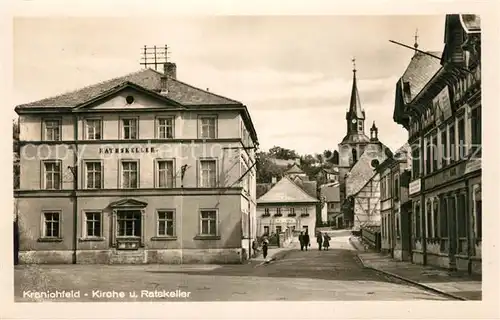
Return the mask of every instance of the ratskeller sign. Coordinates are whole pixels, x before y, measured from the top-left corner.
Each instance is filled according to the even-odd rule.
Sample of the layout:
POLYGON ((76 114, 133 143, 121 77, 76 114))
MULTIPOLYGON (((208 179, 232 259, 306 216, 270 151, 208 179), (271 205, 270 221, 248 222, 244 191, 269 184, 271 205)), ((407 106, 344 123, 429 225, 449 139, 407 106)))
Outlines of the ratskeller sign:
POLYGON ((99 153, 102 154, 121 153, 119 154, 128 153, 153 153, 157 151, 157 148, 153 147, 123 147, 117 148, 109 147, 107 148, 99 148, 99 153))

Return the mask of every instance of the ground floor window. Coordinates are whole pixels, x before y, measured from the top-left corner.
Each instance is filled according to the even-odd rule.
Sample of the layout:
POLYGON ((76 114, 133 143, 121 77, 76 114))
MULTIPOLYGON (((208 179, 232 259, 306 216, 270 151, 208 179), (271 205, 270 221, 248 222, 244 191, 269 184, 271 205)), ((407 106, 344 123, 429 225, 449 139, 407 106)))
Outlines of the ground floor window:
POLYGON ((399 239, 401 237, 400 220, 400 215, 401 214, 397 213, 395 215, 395 221, 396 237, 399 239))
POLYGON ((461 193, 458 197, 457 210, 457 215, 458 233, 458 237, 463 238, 467 237, 466 236, 466 224, 467 226, 466 217, 466 203, 465 194, 461 193))
POLYGON ((438 199, 436 198, 434 198, 432 209, 433 228, 433 236, 434 238, 438 238, 439 236, 439 220, 438 203, 438 199))
POLYGON ((428 239, 432 238, 432 229, 433 231, 432 224, 433 220, 432 219, 432 204, 431 200, 428 200, 426 204, 426 227, 427 225, 426 232, 426 236, 428 239))
POLYGON ((214 236, 217 235, 217 211, 215 210, 202 210, 200 214, 201 224, 200 222, 201 226, 200 234, 203 235, 210 235, 214 236))
POLYGON ((448 199, 447 199, 443 197, 440 202, 440 214, 439 212, 440 220, 440 234, 441 238, 448 238, 448 216, 447 207, 448 199))
POLYGON ((264 226, 264 235, 269 235, 269 226, 264 226))
POLYGON ((280 226, 276 226, 276 233, 281 233, 282 231, 282 227, 280 226))
POLYGON ((48 238, 60 238, 61 236, 61 220, 60 222, 61 217, 60 212, 44 212, 42 217, 43 219, 43 237, 48 238))
POLYGON ((171 237, 175 235, 175 222, 174 218, 175 214, 173 210, 159 210, 157 213, 157 236, 161 237, 165 237, 169 236, 171 237))
POLYGON ((141 237, 141 211, 119 211, 117 217, 118 230, 117 235, 119 237, 141 237))
POLYGON ((474 225, 475 239, 477 240, 481 240, 482 236, 482 204, 481 191, 480 186, 475 186, 473 196, 473 211, 474 225))
POLYGON ((86 236, 89 237, 101 237, 102 235, 102 216, 101 212, 86 212, 85 214, 85 218, 86 236))
POLYGON ((414 209, 414 213, 415 219, 414 218, 415 232, 416 238, 420 238, 421 236, 421 220, 420 203, 416 201, 414 209))

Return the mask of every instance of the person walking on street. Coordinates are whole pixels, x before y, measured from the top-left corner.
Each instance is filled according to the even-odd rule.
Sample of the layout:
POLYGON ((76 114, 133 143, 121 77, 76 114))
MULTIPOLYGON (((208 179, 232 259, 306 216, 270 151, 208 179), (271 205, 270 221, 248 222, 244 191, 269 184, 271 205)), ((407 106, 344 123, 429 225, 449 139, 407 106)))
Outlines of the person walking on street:
POLYGON ((324 235, 323 244, 323 248, 324 246, 325 250, 328 250, 329 246, 329 240, 331 239, 329 235, 326 232, 324 235))
POLYGON ((302 252, 304 249, 304 235, 302 231, 299 236, 299 241, 301 249, 302 252))
POLYGON ((263 255, 264 259, 266 259, 268 251, 268 242, 266 238, 263 242, 262 247, 263 255))
POLYGON ((323 238, 321 232, 318 232, 316 238, 320 252, 322 249, 322 240, 323 238))
POLYGON ((310 238, 307 232, 306 232, 304 236, 304 246, 306 251, 307 251, 309 246, 310 246, 310 238))

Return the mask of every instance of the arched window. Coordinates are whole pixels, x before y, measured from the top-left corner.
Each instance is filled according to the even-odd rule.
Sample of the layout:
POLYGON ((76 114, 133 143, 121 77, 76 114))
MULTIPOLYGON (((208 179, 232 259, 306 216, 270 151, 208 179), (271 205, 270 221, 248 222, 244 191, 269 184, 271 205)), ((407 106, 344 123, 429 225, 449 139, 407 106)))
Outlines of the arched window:
POLYGON ((352 151, 352 155, 353 163, 357 162, 357 152, 355 148, 353 148, 352 151))

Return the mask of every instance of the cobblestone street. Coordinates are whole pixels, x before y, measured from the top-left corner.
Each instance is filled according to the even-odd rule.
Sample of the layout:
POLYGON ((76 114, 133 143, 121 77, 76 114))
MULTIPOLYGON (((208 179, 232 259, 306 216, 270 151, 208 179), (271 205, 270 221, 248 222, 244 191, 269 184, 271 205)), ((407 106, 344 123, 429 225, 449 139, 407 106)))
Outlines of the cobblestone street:
POLYGON ((307 252, 294 248, 281 254, 281 258, 266 265, 256 262, 240 265, 57 265, 20 266, 15 269, 15 291, 16 301, 37 301, 34 296, 29 296, 30 291, 79 291, 80 297, 58 298, 52 300, 71 301, 227 301, 286 300, 419 300, 443 300, 441 296, 390 279, 372 270, 364 269, 356 258, 356 253, 349 244, 346 236, 332 238, 332 247, 327 251, 320 251, 313 245, 307 252), (124 296, 117 296, 119 292, 123 292, 124 296), (165 292, 172 292, 173 297, 165 292), (136 296, 129 296, 134 291, 136 296))

